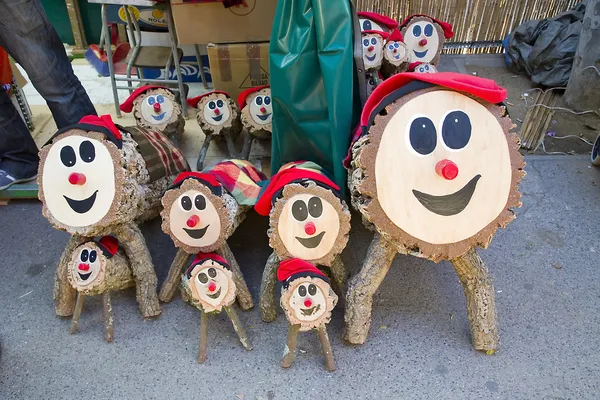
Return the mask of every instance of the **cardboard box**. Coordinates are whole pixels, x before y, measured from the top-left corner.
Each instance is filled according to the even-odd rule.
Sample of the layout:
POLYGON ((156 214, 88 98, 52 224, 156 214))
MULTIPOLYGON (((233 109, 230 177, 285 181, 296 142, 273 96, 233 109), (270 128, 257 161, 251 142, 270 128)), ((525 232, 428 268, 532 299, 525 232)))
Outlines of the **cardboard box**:
POLYGON ((260 42, 269 41, 276 8, 278 0, 245 0, 243 5, 227 8, 221 3, 213 3, 195 4, 185 0, 171 0, 173 17, 179 43, 184 44, 219 43, 252 42, 260 42))
POLYGON ((252 87, 269 84, 269 42, 264 43, 209 44, 207 48, 212 80, 215 89, 226 91, 232 98, 237 99, 238 94, 244 90, 252 87))

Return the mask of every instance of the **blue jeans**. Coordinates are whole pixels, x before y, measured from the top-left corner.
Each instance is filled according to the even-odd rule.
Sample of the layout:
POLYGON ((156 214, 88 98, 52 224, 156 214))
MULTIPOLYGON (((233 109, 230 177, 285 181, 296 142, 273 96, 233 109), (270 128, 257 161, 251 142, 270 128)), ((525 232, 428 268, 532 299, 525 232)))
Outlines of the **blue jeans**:
MULTIPOLYGON (((0 44, 26 71, 31 82, 47 103, 59 128, 77 123, 84 115, 96 114, 94 107, 79 80, 75 75, 59 36, 49 21, 39 0, 0 0, 0 44)), ((4 90, 0 88, 0 169, 4 170, 17 179, 32 176, 38 168, 38 149, 23 121, 4 90)))

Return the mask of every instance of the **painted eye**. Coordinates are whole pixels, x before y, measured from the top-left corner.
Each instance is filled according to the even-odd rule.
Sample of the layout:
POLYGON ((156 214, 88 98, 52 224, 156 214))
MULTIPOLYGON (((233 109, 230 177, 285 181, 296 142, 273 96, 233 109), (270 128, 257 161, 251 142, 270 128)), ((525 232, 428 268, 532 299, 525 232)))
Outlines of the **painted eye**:
POLYGON ((315 218, 317 218, 321 216, 323 211, 323 207, 321 199, 318 197, 313 197, 309 199, 308 204, 308 210, 311 216, 315 218))
POLYGON ((81 254, 80 258, 82 262, 87 262, 88 260, 89 255, 89 251, 86 249, 84 249, 81 254))
POLYGON ((79 151, 80 157, 84 162, 89 163, 95 160, 95 148, 93 144, 89 141, 86 140, 80 144, 79 151))
POLYGON ((210 101, 208 104, 208 107, 212 110, 216 108, 216 105, 214 101, 210 101))
POLYGON ((257 96, 255 99, 255 100, 256 105, 260 105, 259 106, 263 104, 263 97, 261 96, 257 96))
POLYGON ((203 284, 206 284, 208 282, 208 278, 206 274, 204 273, 199 273, 197 276, 198 281, 203 284))
POLYGON ((210 268, 209 267, 208 272, 209 277, 214 278, 217 276, 217 272, 216 272, 215 268, 210 268))
POLYGON ((419 37, 420 36, 422 32, 421 27, 420 25, 415 25, 412 30, 413 34, 415 37, 419 37))
POLYGON ((60 158, 62 163, 67 167, 71 167, 75 165, 76 161, 76 157, 75 152, 71 146, 66 146, 61 149, 60 154, 60 158))
POLYGON ((225 105, 224 104, 223 100, 218 99, 216 103, 217 107, 221 108, 225 105))
POLYGON ((419 117, 413 121, 410 127, 409 137, 411 145, 416 152, 422 155, 427 155, 434 151, 437 144, 437 138, 435 126, 429 118, 423 117, 419 117))
POLYGON ((206 200, 204 196, 202 195, 198 195, 195 197, 194 204, 196 209, 202 211, 200 210, 204 210, 206 207, 206 200))
POLYGON ((464 148, 469 142, 471 135, 472 128, 469 116, 462 111, 452 111, 445 118, 442 127, 442 137, 445 144, 450 148, 456 150, 464 148))
POLYGON ((426 71, 429 71, 429 66, 428 65, 424 65, 426 66, 424 67, 426 71))
POLYGON ((312 284, 311 283, 308 287, 308 293, 312 296, 316 295, 317 291, 317 289, 316 285, 312 284))
POLYGON ((299 296, 304 297, 306 296, 307 292, 307 290, 305 286, 304 285, 300 285, 298 288, 298 292, 299 296))
POLYGON ((427 24, 424 28, 424 32, 425 36, 430 37, 432 36, 433 32, 433 25, 429 24, 427 24))
POLYGON ((96 261, 97 257, 97 252, 95 250, 91 250, 89 254, 89 261, 90 263, 94 263, 96 261))
POLYGON ((368 20, 364 20, 362 25, 362 29, 363 31, 372 30, 372 25, 370 21, 368 20))
POLYGON ((163 95, 159 95, 156 97, 156 101, 160 104, 163 104, 165 100, 163 95))
POLYGON ((270 96, 265 96, 264 99, 264 104, 266 105, 270 105, 271 101, 271 100, 270 96))
POLYGON ((156 102, 155 98, 152 96, 151 96, 147 98, 147 103, 151 106, 156 102))
POLYGON ((363 41, 363 45, 364 47, 368 47, 369 45, 369 39, 364 39, 363 41))
POLYGON ((394 46, 395 48, 399 48, 399 44, 396 42, 395 41, 394 46))
POLYGON ((377 39, 376 38, 372 38, 371 40, 371 44, 374 45, 378 44, 377 43, 377 39))
POLYGON ((180 200, 181 207, 186 211, 190 211, 192 207, 192 203, 190 197, 186 196, 183 196, 180 200))
POLYGON ((302 200, 298 200, 293 203, 292 208, 292 214, 294 218, 298 221, 303 221, 307 219, 308 215, 307 207, 305 202, 302 200))
POLYGON ((388 47, 389 50, 393 50, 394 49, 394 45, 392 44, 391 43, 388 47))

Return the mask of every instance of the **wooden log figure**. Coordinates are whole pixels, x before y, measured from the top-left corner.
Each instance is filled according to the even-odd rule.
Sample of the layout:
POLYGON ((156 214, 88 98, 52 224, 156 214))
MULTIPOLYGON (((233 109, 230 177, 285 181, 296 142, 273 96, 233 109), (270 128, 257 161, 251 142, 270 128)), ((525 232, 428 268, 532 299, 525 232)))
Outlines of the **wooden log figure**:
POLYGON ((74 248, 96 236, 114 235, 122 245, 130 261, 137 289, 137 299, 144 317, 152 317, 160 313, 156 289, 157 282, 152 261, 142 234, 136 224, 155 217, 160 213, 160 199, 177 173, 189 169, 185 158, 164 135, 137 127, 126 128, 116 127, 109 115, 84 117, 79 124, 60 129, 41 150, 38 179, 39 197, 43 205, 43 214, 55 228, 69 232, 72 236, 58 264, 55 288, 56 313, 61 316, 71 316, 73 312, 77 292, 69 284, 67 266, 74 248))
POLYGON ((185 126, 185 121, 181 106, 176 100, 175 95, 170 89, 162 86, 147 85, 137 88, 120 107, 121 111, 128 113, 133 112, 134 117, 138 126, 144 129, 160 132, 167 136, 177 144, 183 135, 185 126))
POLYGON ((391 18, 384 15, 372 12, 357 12, 361 32, 368 31, 380 31, 385 32, 389 34, 398 27, 398 22, 391 18))
POLYGON ((448 23, 440 21, 427 15, 417 14, 409 17, 404 20, 400 27, 401 33, 408 50, 410 63, 419 62, 437 65, 439 61, 442 49, 446 39, 452 38, 454 34, 452 30, 452 26, 448 23))
POLYGON ((200 339, 198 357, 198 363, 203 363, 206 358, 208 323, 208 314, 218 314, 224 309, 229 317, 243 347, 248 351, 252 350, 252 345, 233 305, 236 297, 236 285, 230 265, 224 258, 214 253, 199 253, 185 272, 181 277, 181 286, 192 304, 201 311, 200 339))
POLYGON ((68 281, 77 292, 76 308, 72 319, 71 334, 77 333, 79 320, 85 297, 93 295, 103 295, 104 309, 104 320, 105 326, 104 337, 107 342, 112 342, 114 337, 114 326, 110 293, 116 291, 123 290, 135 286, 134 276, 128 259, 119 245, 118 240, 111 236, 106 236, 96 241, 86 242, 75 249, 68 264, 68 281))
POLYGON ((261 139, 270 139, 272 131, 272 115, 271 92, 269 85, 251 88, 241 92, 238 98, 238 104, 241 111, 241 119, 243 126, 251 136, 261 139))
POLYGON ((404 44, 402 35, 398 29, 396 28, 389 37, 385 45, 383 55, 383 62, 380 70, 383 77, 386 79, 398 73, 407 71, 409 65, 408 58, 409 60, 408 50, 405 44, 404 44))
POLYGON ((281 364, 285 368, 290 367, 294 360, 296 351, 296 340, 298 332, 317 330, 325 360, 326 371, 335 371, 334 358, 326 328, 326 324, 330 321, 332 311, 338 301, 338 297, 329 284, 329 280, 320 270, 310 263, 301 259, 293 258, 281 262, 277 272, 277 278, 282 284, 280 304, 290 325, 287 342, 281 364))
POLYGON ((435 66, 433 64, 420 62, 414 62, 409 65, 408 71, 410 72, 423 73, 435 73, 439 72, 435 66))
POLYGON ((280 260, 291 258, 299 258, 317 265, 330 267, 334 282, 341 293, 345 292, 347 273, 339 255, 347 244, 350 227, 350 214, 347 206, 340 196, 339 187, 324 174, 320 166, 311 162, 302 161, 285 164, 274 176, 254 207, 260 215, 269 216, 270 227, 268 231, 269 243, 274 252, 268 260, 263 273, 260 294, 261 317, 266 323, 276 320, 275 286, 277 266, 280 260))
POLYGON ((351 343, 360 344, 366 341, 371 319, 372 297, 388 271, 396 252, 435 260, 451 260, 465 292, 473 344, 477 350, 495 352, 499 343, 494 291, 491 277, 475 250, 476 246, 487 247, 498 227, 505 227, 514 217, 513 208, 520 206, 519 182, 524 174, 524 161, 518 150, 517 136, 510 131, 514 126, 502 107, 495 105, 506 99, 506 91, 491 80, 461 74, 441 72, 436 74, 398 74, 382 83, 367 101, 352 145, 349 181, 353 206, 361 213, 367 226, 376 232, 360 272, 350 280, 347 290, 344 338, 351 343))
POLYGON ((188 264, 189 255, 201 252, 217 252, 226 259, 232 268, 237 287, 238 299, 241 307, 245 310, 253 307, 253 301, 236 260, 226 241, 244 219, 248 210, 256 203, 260 190, 259 182, 266 180, 265 176, 247 161, 241 160, 228 160, 220 163, 200 173, 196 172, 181 173, 176 179, 173 186, 167 191, 162 199, 163 209, 161 213, 163 231, 169 235, 179 250, 170 268, 168 276, 161 289, 159 296, 160 300, 166 302, 171 300, 175 292, 181 273, 188 264))
POLYGON ((382 65, 384 53, 384 44, 389 35, 386 32, 370 30, 372 31, 362 31, 363 59, 365 71, 375 75, 382 65))

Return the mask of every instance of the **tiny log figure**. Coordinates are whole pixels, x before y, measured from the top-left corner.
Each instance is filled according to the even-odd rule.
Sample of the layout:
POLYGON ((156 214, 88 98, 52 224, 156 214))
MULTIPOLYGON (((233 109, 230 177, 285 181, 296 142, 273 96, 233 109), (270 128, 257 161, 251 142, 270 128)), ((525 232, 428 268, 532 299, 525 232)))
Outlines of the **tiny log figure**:
POLYGON ((284 369, 290 367, 295 357, 297 336, 299 331, 317 330, 325 359, 325 364, 327 371, 335 371, 334 359, 326 328, 326 324, 330 321, 332 311, 338 301, 338 297, 332 289, 326 276, 317 268, 309 262, 298 259, 289 259, 281 262, 277 274, 278 280, 282 282, 282 286, 280 303, 290 324, 287 341, 281 365, 284 369))
POLYGON ((276 272, 279 261, 291 258, 299 258, 315 264, 330 267, 334 280, 340 293, 344 293, 347 279, 345 268, 339 256, 347 244, 350 227, 350 214, 347 206, 340 196, 339 187, 324 174, 320 166, 311 162, 302 161, 286 164, 275 174, 254 208, 260 215, 269 216, 270 227, 268 231, 269 243, 274 251, 267 261, 263 274, 260 292, 261 317, 266 323, 276 320, 276 307, 275 294, 276 272))
POLYGON ((112 308, 110 292, 122 290, 135 286, 135 282, 130 264, 122 249, 120 250, 118 240, 111 236, 106 236, 97 241, 92 241, 82 244, 74 250, 68 265, 68 279, 72 287, 78 292, 75 310, 72 319, 71 334, 77 333, 80 318, 85 296, 103 294, 105 328, 104 337, 107 342, 112 342, 114 335, 112 308))
POLYGON ((271 92, 269 85, 251 88, 244 91, 238 96, 238 104, 241 111, 241 119, 244 127, 251 136, 263 139, 267 139, 271 137, 272 129, 272 115, 271 92))
POLYGON ((408 71, 410 72, 421 73, 437 73, 438 71, 436 67, 429 63, 415 62, 410 64, 408 71))
POLYGON ((61 316, 71 316, 73 312, 77 292, 69 284, 67 266, 73 251, 76 247, 96 236, 114 235, 122 245, 130 262, 137 288, 137 299, 144 317, 152 317, 160 313, 156 289, 157 282, 152 261, 143 236, 137 224, 155 217, 160 213, 160 199, 170 183, 178 173, 189 169, 185 158, 163 134, 136 127, 124 128, 115 126, 109 115, 84 117, 79 124, 59 130, 47 145, 41 149, 38 182, 40 199, 43 205, 43 214, 55 228, 69 232, 72 236, 58 264, 55 288, 56 313, 61 316))
POLYGON ((244 219, 248 210, 256 203, 260 190, 259 182, 266 180, 265 176, 250 163, 243 160, 229 160, 220 163, 202 172, 186 172, 177 176, 171 189, 166 192, 162 200, 164 209, 161 213, 163 231, 170 235, 175 245, 179 249, 170 269, 168 276, 161 289, 158 299, 168 303, 174 295, 182 271, 188 264, 189 255, 201 252, 219 252, 228 262, 232 268, 237 287, 237 294, 240 305, 245 311, 253 306, 253 302, 239 266, 226 241, 244 219))
POLYGON ((344 338, 351 343, 360 344, 366 340, 371 319, 372 297, 388 271, 397 252, 435 260, 450 260, 458 275, 467 299, 467 308, 473 344, 476 349, 493 353, 499 342, 492 277, 475 250, 476 246, 487 247, 497 228, 504 227, 515 218, 513 208, 520 206, 519 182, 524 174, 524 161, 518 150, 517 136, 509 131, 515 126, 498 104, 506 98, 506 91, 491 80, 453 73, 440 72, 436 74, 400 73, 381 84, 366 102, 351 151, 349 182, 353 205, 363 216, 363 220, 375 234, 360 272, 349 281, 346 302, 344 338))
POLYGON ((449 23, 443 22, 426 15, 417 14, 409 17, 401 24, 401 32, 408 50, 410 63, 419 62, 437 65, 438 63, 445 40, 453 37, 452 27, 449 23))
POLYGON ((398 22, 391 18, 384 15, 379 14, 371 12, 358 12, 357 15, 358 15, 361 32, 370 31, 382 31, 388 33, 388 34, 398 27, 398 22))
POLYGON ((406 71, 409 65, 408 58, 408 51, 406 45, 404 44, 402 35, 398 29, 395 29, 389 37, 385 45, 383 62, 381 68, 382 76, 386 79, 395 74, 406 71))
POLYGON ((128 113, 133 112, 137 125, 142 128, 160 132, 166 135, 172 140, 177 143, 182 137, 184 132, 185 122, 180 104, 176 100, 175 95, 170 89, 160 86, 147 85, 137 88, 120 107, 121 111, 128 113))
POLYGON ((230 266, 225 259, 214 253, 199 253, 185 273, 181 276, 181 284, 192 304, 201 311, 200 342, 199 341, 198 363, 203 363, 206 357, 208 326, 208 314, 219 314, 223 308, 232 322, 235 330, 245 350, 252 350, 252 345, 234 307, 232 305, 236 297, 236 286, 230 266))
POLYGON ((384 42, 388 37, 387 33, 379 31, 362 31, 363 56, 363 60, 365 71, 376 74, 382 65, 384 49, 383 51, 384 42))

